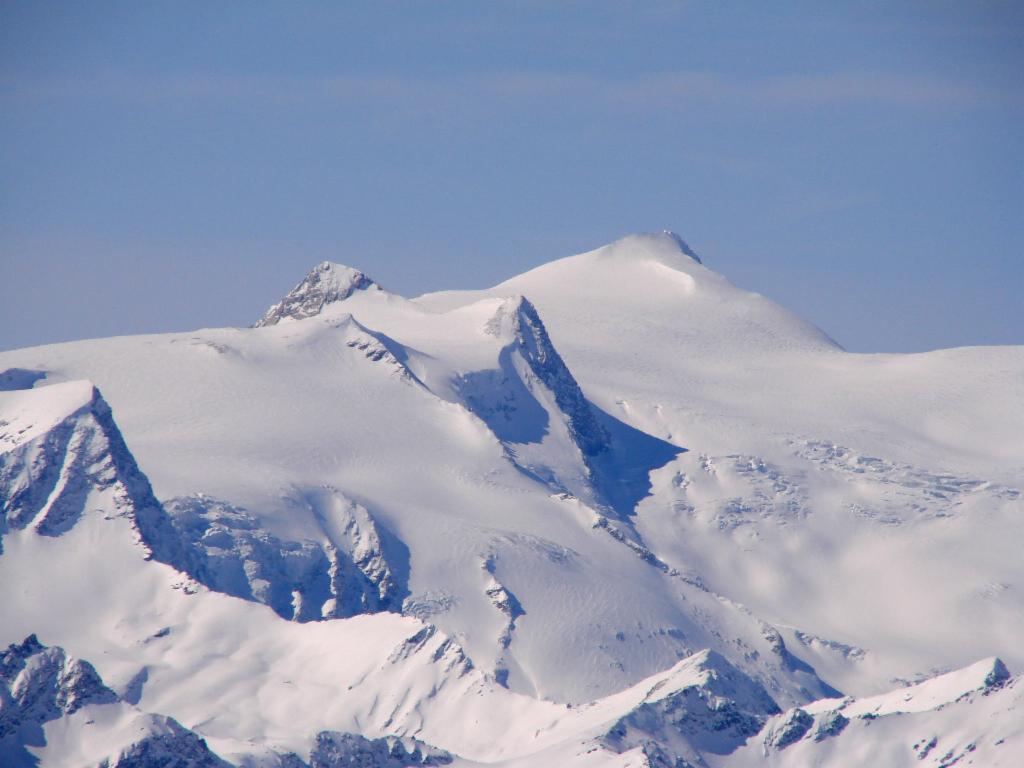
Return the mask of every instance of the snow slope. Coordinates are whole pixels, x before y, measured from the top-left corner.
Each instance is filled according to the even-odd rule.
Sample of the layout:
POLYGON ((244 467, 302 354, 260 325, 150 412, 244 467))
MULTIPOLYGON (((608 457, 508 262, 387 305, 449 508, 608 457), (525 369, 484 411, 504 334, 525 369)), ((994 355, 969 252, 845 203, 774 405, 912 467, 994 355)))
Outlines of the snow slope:
POLYGON ((791 766, 820 765, 950 766, 954 765, 1011 766, 1020 764, 1020 744, 1024 734, 1024 697, 1019 678, 1012 678, 999 659, 990 659, 897 691, 863 699, 824 700, 804 709, 790 711, 768 721, 759 737, 750 740, 721 764, 731 766, 791 766))
POLYGON ((882 691, 891 679, 971 663, 979 654, 976 626, 986 625, 988 649, 1020 669, 1024 616, 1020 611, 1024 566, 1017 543, 1024 534, 1020 491, 1024 473, 1024 347, 965 348, 910 355, 869 355, 844 353, 821 332, 760 296, 736 288, 693 258, 674 235, 631 236, 596 251, 552 262, 486 291, 430 294, 415 301, 426 308, 445 311, 488 296, 522 292, 536 305, 588 398, 605 411, 649 434, 686 445, 690 452, 653 474, 654 493, 637 508, 637 527, 649 547, 670 566, 698 573, 709 587, 740 601, 762 617, 801 629, 806 643, 789 634, 792 649, 829 665, 827 646, 808 634, 868 650, 849 677, 837 667, 831 681, 848 692, 882 691))
MULTIPOLYGON (((118 413, 118 423, 158 497, 172 513, 200 493, 210 505, 245 510, 271 538, 316 546, 325 553, 352 550, 343 533, 352 510, 361 510, 384 544, 379 553, 411 614, 429 620, 457 639, 477 664, 522 693, 578 702, 620 689, 708 646, 724 652, 738 643, 758 653, 745 664, 792 703, 830 691, 808 671, 793 675, 759 620, 693 585, 651 557, 633 532, 622 502, 647 491, 647 470, 666 462, 683 450, 590 409, 528 302, 491 298, 446 314, 431 314, 380 290, 359 296, 374 306, 359 311, 360 322, 341 301, 313 318, 256 329, 97 341, 52 347, 54 358, 43 361, 44 348, 29 351, 50 382, 83 377, 96 383, 118 413), (394 317, 403 329, 367 330, 382 324, 374 312, 394 317), (513 618, 498 588, 513 596, 524 615, 513 618)), ((289 606, 286 592, 304 579, 267 579, 266 601, 288 618, 339 615, 323 572, 289 606)), ((161 558, 196 576, 199 571, 171 556, 161 558)), ((245 595, 246 587, 238 577, 230 594, 245 595)))
MULTIPOLYGON (((174 723, 230 762, 345 764, 342 760, 411 760, 416 744, 372 740, 395 736, 421 739, 420 759, 512 765, 731 765, 803 754, 803 742, 785 750, 761 749, 767 732, 798 732, 829 696, 874 696, 949 669, 968 667, 951 689, 974 692, 969 664, 996 654, 1015 672, 1024 666, 1024 559, 1020 558, 1024 432, 1024 348, 961 349, 918 355, 852 355, 794 315, 708 270, 677 236, 632 236, 591 253, 553 262, 486 291, 431 294, 411 301, 390 293, 357 270, 323 263, 252 327, 86 341, 0 353, 0 545, 0 624, 0 646, 31 636, 92 663, 121 701, 102 754, 113 762, 134 743, 122 734, 125 722, 174 723)), ((1014 679, 958 702, 957 731, 948 715, 917 714, 963 748, 991 716, 1007 724, 997 755, 1021 754, 1014 679)), ((842 730, 843 754, 875 755, 906 738, 903 725, 868 728, 842 730)), ((18 742, 56 766, 78 734, 63 716, 44 728, 47 746, 18 742)))

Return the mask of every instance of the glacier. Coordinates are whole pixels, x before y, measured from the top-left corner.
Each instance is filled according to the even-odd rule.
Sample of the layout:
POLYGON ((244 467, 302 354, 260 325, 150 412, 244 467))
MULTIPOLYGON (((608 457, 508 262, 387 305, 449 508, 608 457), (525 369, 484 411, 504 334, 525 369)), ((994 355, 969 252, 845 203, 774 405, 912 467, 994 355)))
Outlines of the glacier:
POLYGON ((8 645, 0 676, 0 756, 12 765, 346 765, 657 766, 1018 764, 1024 753, 1019 687, 1024 631, 1023 499, 1024 347, 968 348, 909 355, 854 355, 787 310, 728 283, 675 234, 655 232, 555 261, 483 291, 447 291, 408 299, 389 292, 358 269, 323 262, 251 327, 101 339, 0 352, 0 647, 8 645))

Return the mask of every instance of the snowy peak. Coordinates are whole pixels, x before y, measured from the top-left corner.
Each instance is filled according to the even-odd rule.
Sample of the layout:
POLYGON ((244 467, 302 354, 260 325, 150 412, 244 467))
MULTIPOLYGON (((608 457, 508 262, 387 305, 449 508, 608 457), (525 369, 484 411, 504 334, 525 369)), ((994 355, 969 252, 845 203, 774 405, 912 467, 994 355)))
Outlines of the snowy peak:
POLYGON ((90 381, 79 380, 50 386, 43 389, 26 388, 3 393, 0 399, 0 454, 7 453, 51 430, 73 414, 87 408, 100 399, 99 394, 90 381))
MULTIPOLYGON (((572 368, 591 392, 592 381, 606 383, 623 375, 613 388, 623 392, 636 385, 635 376, 627 373, 622 361, 630 359, 633 370, 654 371, 686 366, 697 359, 709 359, 713 363, 740 355, 762 356, 797 351, 836 351, 839 347, 819 329, 761 295, 738 288, 724 276, 706 267, 694 250, 674 232, 633 234, 591 251, 551 261, 483 291, 448 291, 420 296, 413 302, 431 311, 447 311, 487 297, 495 298, 518 294, 527 295, 540 312, 572 368)), ((607 411, 611 402, 597 403, 607 411)))
POLYGON ((565 415, 571 436, 585 456, 593 456, 604 452, 609 447, 609 436, 598 423, 576 380, 555 348, 536 309, 528 299, 521 295, 511 297, 502 302, 485 327, 485 333, 509 340, 510 345, 524 360, 532 377, 544 385, 551 393, 558 408, 565 415))
POLYGON ((271 307, 252 327, 262 327, 274 325, 286 319, 304 319, 318 314, 329 304, 345 300, 358 290, 381 289, 374 281, 358 270, 334 262, 324 261, 308 273, 306 277, 279 302, 271 307))
POLYGON ((994 690, 1002 686, 1011 679, 1011 674, 1002 660, 997 657, 989 657, 964 668, 937 676, 913 685, 884 694, 858 699, 849 699, 838 702, 821 701, 817 703, 819 708, 828 710, 830 704, 837 704, 848 717, 865 715, 878 716, 891 714, 920 712, 935 709, 956 701, 970 694, 994 690))
POLYGON ((606 749, 619 754, 639 748, 651 766, 706 765, 701 753, 729 754, 760 731, 769 717, 781 711, 762 685, 747 676, 714 651, 705 650, 679 663, 648 690, 642 701, 616 720, 602 737, 601 742, 606 749))
MULTIPOLYGON (((0 399, 0 533, 30 528, 42 536, 61 536, 104 501, 105 493, 120 515, 129 518, 147 555, 188 575, 214 591, 265 604, 286 620, 309 621, 387 610, 398 611, 407 591, 395 568, 402 547, 381 529, 368 511, 332 490, 321 489, 301 499, 320 524, 324 536, 317 540, 282 540, 262 527, 260 519, 227 502, 201 494, 172 498, 161 505, 124 441, 109 406, 90 381, 79 381, 5 394, 0 399), (13 444, 8 435, 28 434, 30 438, 13 444), (36 421, 44 428, 32 430, 36 421)), ((399 374, 406 375, 398 360, 393 360, 399 374)))
POLYGON ((597 249, 592 254, 619 259, 658 261, 669 266, 684 266, 694 263, 702 265, 702 259, 677 233, 667 230, 659 232, 630 234, 597 249))
POLYGON ((629 252, 636 256, 667 256, 677 258, 680 254, 699 264, 703 263, 701 258, 681 236, 672 230, 663 230, 658 232, 636 233, 624 236, 598 249, 597 252, 608 251, 624 251, 629 252))
POLYGON ((532 304, 522 295, 516 295, 503 299, 483 329, 486 334, 500 338, 515 338, 521 333, 523 314, 531 312, 536 316, 536 311, 532 304))
POLYGON ((527 350, 531 357, 543 362, 559 356, 535 307, 524 295, 514 295, 503 300, 485 326, 485 333, 503 339, 511 341, 527 350))
POLYGON ((0 353, 0 765, 109 765, 224 765, 299 768, 449 764, 519 768, 728 768, 824 765, 1024 765, 1024 678, 1009 675, 1024 666, 1020 542, 1024 532, 1020 437, 1024 432, 1024 348, 951 350, 919 355, 849 355, 788 312, 703 266, 679 237, 662 233, 636 236, 537 268, 486 291, 448 292, 408 301, 382 290, 354 269, 322 264, 262 320, 260 329, 227 328, 66 343, 0 353), (983 663, 886 693, 889 683, 984 657, 983 663))
MULTIPOLYGON (((647 690, 642 703, 659 701, 692 688, 698 688, 707 695, 742 702, 745 708, 764 714, 776 714, 780 712, 776 703, 760 683, 743 673, 718 652, 711 649, 704 649, 682 660, 669 670, 647 690)), ((638 684, 638 690, 643 684, 638 684)))
POLYGON ((681 252, 692 259, 699 264, 703 263, 699 255, 690 247, 688 243, 681 238, 677 233, 665 229, 661 234, 671 238, 676 244, 681 252))
POLYGON ((45 648, 33 633, 20 644, 12 644, 4 651, 0 651, 0 725, 0 738, 17 731, 26 722, 41 723, 71 714, 89 703, 111 703, 117 699, 116 694, 105 685, 92 665, 87 662, 71 658, 59 647, 45 648))
POLYGON ((48 387, 6 394, 0 401, 0 423, 7 429, 17 427, 31 438, 20 442, 5 440, 7 433, 0 430, 0 534, 30 527, 42 536, 59 536, 73 527, 100 502, 109 504, 121 516, 129 517, 149 552, 165 560, 175 551, 173 541, 165 544, 167 520, 145 476, 138 467, 114 421, 111 409, 97 388, 87 381, 75 381, 48 387), (46 414, 39 429, 31 422, 33 414, 46 414))

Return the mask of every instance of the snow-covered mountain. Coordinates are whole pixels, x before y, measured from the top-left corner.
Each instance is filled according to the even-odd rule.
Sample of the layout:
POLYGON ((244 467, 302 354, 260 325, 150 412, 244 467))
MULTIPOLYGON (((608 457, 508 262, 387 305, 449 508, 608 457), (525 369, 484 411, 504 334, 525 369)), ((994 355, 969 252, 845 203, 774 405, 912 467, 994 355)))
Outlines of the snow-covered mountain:
POLYGON ((667 233, 631 236, 596 251, 552 262, 487 290, 397 297, 358 270, 323 262, 251 327, 93 340, 0 353, 0 649, 0 756, 12 764, 77 765, 199 765, 357 765, 656 766, 1017 764, 1024 759, 1024 719, 1017 675, 1024 667, 1024 461, 1024 347, 970 348, 911 355, 850 355, 810 324, 708 269, 681 238, 667 233))

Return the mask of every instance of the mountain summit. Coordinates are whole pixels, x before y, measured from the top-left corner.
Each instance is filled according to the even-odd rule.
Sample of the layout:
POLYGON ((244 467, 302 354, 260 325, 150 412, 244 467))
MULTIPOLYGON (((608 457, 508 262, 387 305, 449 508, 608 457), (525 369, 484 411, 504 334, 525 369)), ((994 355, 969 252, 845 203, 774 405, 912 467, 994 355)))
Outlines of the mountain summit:
POLYGON ((320 313, 325 305, 347 299, 355 290, 380 289, 374 281, 360 271, 334 262, 324 261, 311 270, 304 279, 279 302, 271 307, 252 327, 262 327, 275 325, 285 319, 303 319, 320 313))
POLYGON ((119 768, 163 765, 271 768, 450 766, 454 768, 793 768, 800 766, 1024 765, 1024 561, 1019 552, 1024 533, 1024 347, 981 347, 906 355, 846 353, 810 323, 702 265, 677 236, 665 232, 628 236, 598 249, 550 262, 487 289, 401 298, 352 268, 320 263, 255 325, 72 342, 0 354, 0 765, 102 765, 119 768))
POLYGON ((681 238, 677 233, 669 230, 664 230, 662 234, 674 240, 681 252, 689 257, 699 264, 703 264, 701 257, 690 247, 688 243, 681 238))

